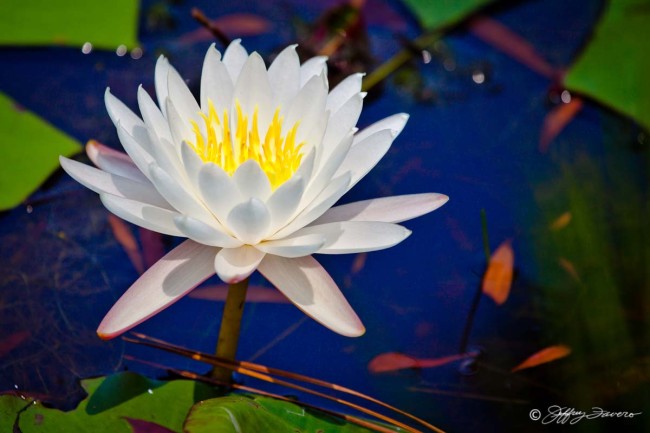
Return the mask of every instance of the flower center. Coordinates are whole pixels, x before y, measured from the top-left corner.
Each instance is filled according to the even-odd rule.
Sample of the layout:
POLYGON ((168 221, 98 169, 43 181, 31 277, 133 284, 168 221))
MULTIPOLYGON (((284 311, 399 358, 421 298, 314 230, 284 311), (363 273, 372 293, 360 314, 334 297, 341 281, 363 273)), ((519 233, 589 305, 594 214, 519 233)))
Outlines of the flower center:
POLYGON ((262 140, 258 127, 258 109, 256 105, 251 121, 247 116, 242 114, 240 103, 236 101, 236 113, 235 135, 231 134, 231 127, 227 110, 224 110, 222 118, 218 115, 210 99, 208 114, 199 112, 205 124, 204 133, 196 122, 191 121, 196 142, 190 144, 194 150, 204 162, 212 162, 218 165, 231 176, 240 165, 250 159, 255 160, 266 174, 274 190, 292 176, 298 168, 303 155, 301 151, 304 143, 296 143, 296 133, 300 122, 296 122, 286 134, 282 135, 283 118, 279 113, 279 106, 275 111, 273 118, 262 140))

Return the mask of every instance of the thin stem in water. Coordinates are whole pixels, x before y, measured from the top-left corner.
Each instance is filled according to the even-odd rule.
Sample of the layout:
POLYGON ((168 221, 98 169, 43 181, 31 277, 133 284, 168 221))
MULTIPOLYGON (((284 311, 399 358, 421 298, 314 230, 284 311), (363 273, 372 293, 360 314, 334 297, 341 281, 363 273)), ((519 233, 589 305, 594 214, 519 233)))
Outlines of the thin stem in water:
MULTIPOLYGON (((241 322, 249 280, 247 277, 243 281, 229 285, 228 292, 223 312, 221 325, 216 350, 216 356, 233 361, 235 360, 239 339, 241 322)), ((211 377, 216 380, 226 383, 231 383, 232 379, 232 375, 231 370, 220 367, 215 367, 211 372, 211 377)))

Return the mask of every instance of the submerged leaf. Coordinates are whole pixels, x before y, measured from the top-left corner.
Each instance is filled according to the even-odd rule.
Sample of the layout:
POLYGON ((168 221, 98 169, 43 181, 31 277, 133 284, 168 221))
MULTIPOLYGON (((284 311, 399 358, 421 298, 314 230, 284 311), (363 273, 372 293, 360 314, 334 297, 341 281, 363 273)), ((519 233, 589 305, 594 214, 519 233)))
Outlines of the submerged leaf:
POLYGON ((507 299, 509 295, 513 277, 514 259, 514 253, 510 241, 505 241, 497 248, 491 256, 487 269, 483 278, 482 287, 482 292, 490 297, 499 305, 503 304, 507 299))
POLYGON ((523 362, 511 370, 511 372, 515 372, 524 369, 530 368, 566 357, 571 353, 570 347, 563 345, 553 345, 555 346, 550 346, 537 352, 529 357, 523 362))

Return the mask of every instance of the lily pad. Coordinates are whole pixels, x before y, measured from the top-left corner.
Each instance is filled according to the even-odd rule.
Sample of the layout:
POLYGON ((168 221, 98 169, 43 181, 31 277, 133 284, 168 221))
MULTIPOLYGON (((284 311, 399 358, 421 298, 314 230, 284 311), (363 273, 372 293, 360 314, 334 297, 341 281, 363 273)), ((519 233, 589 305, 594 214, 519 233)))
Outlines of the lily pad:
POLYGON ((131 47, 137 46, 137 29, 139 2, 135 0, 115 0, 108 2, 94 1, 58 0, 54 2, 47 0, 33 0, 27 1, 5 0, 0 3, 0 45, 63 45, 81 47, 85 42, 89 42, 96 48, 114 49, 121 44, 131 47))
POLYGON ((214 399, 197 403, 192 409, 184 425, 184 432, 189 433, 229 433, 252 432, 287 432, 298 433, 308 432, 371 433, 372 431, 319 411, 308 409, 296 404, 267 397, 247 395, 234 395, 214 399))
POLYGON ((565 79, 565 85, 570 89, 589 96, 610 107, 633 118, 646 128, 650 129, 650 86, 647 76, 650 65, 650 58, 647 54, 647 42, 650 38, 650 3, 646 0, 618 0, 608 2, 607 8, 595 31, 591 41, 576 63, 571 68, 565 79))
POLYGON ((59 165, 58 159, 59 155, 71 155, 81 150, 78 142, 44 121, 34 114, 21 108, 12 100, 0 92, 0 133, 2 137, 2 146, 0 146, 0 210, 5 210, 17 205, 40 185, 59 165))
MULTIPOLYGON (((181 432, 183 423, 191 407, 198 401, 215 397, 218 393, 211 387, 199 382, 184 380, 163 381, 151 380, 131 372, 126 372, 111 376, 83 381, 82 385, 90 395, 73 410, 68 412, 47 408, 39 403, 35 403, 20 414, 19 428, 22 433, 46 432, 51 433, 78 431, 87 431, 97 433, 132 433, 134 425, 160 426, 159 431, 170 430, 174 432, 181 432)), ((22 409, 28 402, 17 397, 5 397, 0 400, 0 413, 4 417, 10 410, 15 412, 8 418, 15 420, 17 407, 22 409), (15 401, 21 402, 19 407, 15 401)))
POLYGON ((484 5, 491 2, 493 0, 404 0, 404 2, 411 10, 418 19, 424 28, 431 29, 454 24, 484 5))

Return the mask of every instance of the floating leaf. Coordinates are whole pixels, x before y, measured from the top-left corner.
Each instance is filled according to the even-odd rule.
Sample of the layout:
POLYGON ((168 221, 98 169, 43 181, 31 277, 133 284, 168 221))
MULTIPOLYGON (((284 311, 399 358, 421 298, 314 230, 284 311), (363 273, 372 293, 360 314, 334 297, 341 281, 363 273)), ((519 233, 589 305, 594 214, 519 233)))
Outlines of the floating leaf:
MULTIPOLYGON (((0 149, 0 210, 5 210, 16 206, 37 188, 59 165, 58 159, 59 155, 69 156, 80 150, 78 142, 61 132, 32 113, 21 108, 12 100, 0 92, 0 133, 2 137, 2 145, 0 149)), ((2 16, 0 5, 0 21, 2 16)), ((0 2, 3 5, 8 2, 0 2)))
POLYGON ((566 357, 571 353, 570 347, 563 345, 554 345, 541 350, 532 355, 523 362, 511 370, 513 372, 537 366, 543 364, 566 357))
MULTIPOLYGON (((373 431, 353 424, 344 422, 342 419, 327 415, 321 412, 303 407, 293 403, 260 396, 228 396, 201 402, 193 407, 185 422, 184 429, 185 433, 229 433, 252 432, 326 432, 335 431, 339 433, 365 433, 373 431)), ((384 427, 384 431, 397 431, 384 427)))
POLYGON ((428 28, 437 28, 441 26, 452 24, 461 20, 480 7, 492 1, 492 0, 404 0, 404 2, 411 10, 419 20, 423 27, 428 28))
POLYGON ((650 69, 650 58, 647 54, 648 50, 647 43, 650 38, 650 11, 647 0, 619 0, 608 2, 603 17, 597 26, 591 41, 577 61, 571 68, 565 79, 566 87, 589 96, 633 118, 647 128, 650 128, 650 87, 647 76, 650 69))
POLYGON ((507 299, 509 295, 513 277, 514 259, 514 253, 510 241, 505 241, 497 248, 491 256, 487 269, 483 278, 482 287, 483 293, 489 296, 499 305, 503 304, 507 299))
POLYGON ((87 42, 98 48, 113 49, 123 44, 129 47, 137 46, 137 29, 139 2, 135 0, 114 0, 110 2, 59 0, 54 3, 49 0, 33 0, 20 2, 8 0, 0 2, 0 45, 64 45, 80 47, 87 42))
MULTIPOLYGON (((128 372, 102 378, 83 380, 82 385, 90 395, 73 410, 68 412, 47 408, 39 403, 33 404, 20 414, 19 428, 22 433, 89 431, 96 433, 116 433, 151 432, 160 433, 164 431, 180 432, 185 418, 190 408, 198 401, 215 397, 217 393, 210 386, 197 382, 185 380, 163 381, 151 380, 133 373, 128 372), (144 430, 145 423, 152 423, 167 430, 144 430), (140 429, 132 428, 134 424, 134 420, 140 429)), ((12 431, 1 428, 5 426, 3 419, 8 418, 12 420, 16 418, 17 408, 23 409, 29 402, 17 397, 1 395, 0 400, 0 431, 12 431)))
POLYGON ((415 358, 398 352, 387 352, 379 355, 372 359, 368 366, 369 371, 373 373, 381 373, 410 368, 432 368, 442 366, 458 360, 474 355, 470 353, 452 355, 438 358, 428 359, 415 358))

